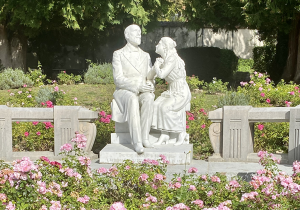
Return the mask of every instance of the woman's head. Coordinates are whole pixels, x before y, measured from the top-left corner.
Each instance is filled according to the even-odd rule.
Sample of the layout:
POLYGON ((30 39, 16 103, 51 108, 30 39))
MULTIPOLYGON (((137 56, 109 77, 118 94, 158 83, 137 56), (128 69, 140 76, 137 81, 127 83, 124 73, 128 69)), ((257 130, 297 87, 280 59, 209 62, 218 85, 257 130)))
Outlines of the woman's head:
POLYGON ((163 57, 165 57, 170 54, 174 54, 172 53, 177 51, 176 50, 175 47, 177 46, 175 41, 169 37, 162 37, 160 41, 156 47, 156 53, 160 54, 163 57))

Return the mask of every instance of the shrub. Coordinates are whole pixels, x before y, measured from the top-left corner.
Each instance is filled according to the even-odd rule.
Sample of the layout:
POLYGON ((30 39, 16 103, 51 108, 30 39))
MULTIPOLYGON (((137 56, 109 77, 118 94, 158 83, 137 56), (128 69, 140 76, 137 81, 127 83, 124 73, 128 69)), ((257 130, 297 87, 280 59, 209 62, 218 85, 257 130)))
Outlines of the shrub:
POLYGON ((223 93, 227 91, 227 88, 228 82, 223 83, 221 79, 217 80, 217 79, 215 76, 212 81, 212 82, 207 83, 206 81, 204 84, 203 89, 207 91, 208 93, 213 94, 219 93, 223 93))
POLYGON ((266 73, 266 72, 270 72, 272 64, 272 61, 273 63, 275 57, 276 49, 274 45, 271 45, 267 46, 257 47, 253 48, 253 61, 254 61, 253 65, 253 69, 256 71, 266 73))
POLYGON ((33 85, 35 83, 20 69, 5 68, 0 74, 0 89, 14 89, 19 88, 25 86, 25 87, 29 87, 33 85))
POLYGON ((89 65, 87 72, 84 75, 84 82, 87 84, 112 84, 114 83, 113 76, 112 64, 110 63, 103 63, 101 64, 93 63, 89 60, 86 61, 90 64, 89 65))
POLYGON ((64 84, 69 85, 77 83, 81 81, 81 76, 79 75, 74 75, 71 73, 70 75, 65 72, 67 71, 63 71, 61 72, 57 75, 58 83, 59 85, 64 84))
POLYGON ((30 69, 30 68, 28 69, 29 73, 27 73, 28 77, 34 82, 33 86, 38 87, 42 86, 43 84, 44 86, 44 81, 46 77, 46 75, 42 73, 42 66, 40 62, 38 62, 38 69, 30 69))
POLYGON ((37 122, 13 122, 12 127, 13 149, 13 151, 53 151, 54 147, 54 127, 53 123, 49 122, 39 122, 35 121, 37 122))
POLYGON ((72 105, 77 104, 77 102, 73 100, 68 96, 66 94, 62 89, 60 91, 58 86, 44 86, 40 88, 35 98, 38 106, 43 106, 48 104, 45 103, 51 101, 51 105, 72 105))
POLYGON ((12 91, 10 90, 8 91, 9 97, 7 103, 6 101, 6 105, 13 107, 35 107, 36 105, 36 101, 33 99, 35 98, 34 93, 30 90, 32 89, 23 88, 21 89, 12 91))
POLYGON ((252 59, 245 59, 239 58, 238 61, 238 67, 237 71, 240 72, 250 72, 253 67, 254 63, 254 60, 252 59))
POLYGON ((191 91, 192 91, 199 88, 200 86, 204 84, 204 83, 203 79, 202 81, 199 81, 198 76, 192 75, 191 77, 189 76, 186 77, 186 80, 188 84, 191 91))
POLYGON ((220 61, 217 75, 220 79, 221 77, 223 81, 230 81, 232 77, 237 70, 238 62, 238 58, 232 50, 225 49, 221 49, 220 52, 220 61))
POLYGON ((250 100, 248 96, 242 93, 234 92, 226 92, 226 94, 225 95, 218 98, 218 102, 217 107, 220 108, 224 106, 235 106, 239 105, 240 106, 244 106, 249 105, 250 100))
POLYGON ((194 158, 199 159, 204 159, 208 158, 213 151, 210 141, 209 136, 209 127, 211 123, 208 119, 207 113, 206 112, 203 108, 204 103, 204 97, 202 96, 197 96, 191 100, 191 107, 190 112, 186 112, 186 127, 187 131, 185 132, 189 133, 189 137, 190 143, 194 144, 193 145, 193 148, 194 158))

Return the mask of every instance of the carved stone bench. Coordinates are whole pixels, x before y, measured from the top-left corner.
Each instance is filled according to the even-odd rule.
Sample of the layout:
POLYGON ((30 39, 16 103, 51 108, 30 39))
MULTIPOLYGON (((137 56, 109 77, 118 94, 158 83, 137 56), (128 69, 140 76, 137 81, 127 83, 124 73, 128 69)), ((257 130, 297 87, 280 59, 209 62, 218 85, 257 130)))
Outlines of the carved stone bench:
POLYGON ((7 161, 10 161, 15 159, 19 159, 25 156, 35 159, 45 155, 51 159, 61 159, 59 155, 61 146, 66 143, 70 143, 70 141, 75 135, 75 130, 86 135, 87 139, 87 145, 85 150, 91 158, 98 158, 91 150, 95 140, 96 134, 96 126, 92 121, 98 117, 98 113, 79 106, 54 106, 54 108, 30 108, 8 107, 4 105, 0 105, 0 159, 7 161), (47 151, 25 152, 13 152, 12 147, 12 121, 27 122, 37 121, 42 122, 54 122, 54 152, 47 151))
POLYGON ((251 106, 225 106, 210 112, 209 113, 209 119, 213 122, 209 129, 209 135, 214 151, 213 156, 209 158, 209 161, 257 161, 253 153, 254 137, 254 122, 290 122, 289 135, 289 149, 288 156, 283 154, 280 158, 282 163, 287 162, 290 164, 296 160, 300 160, 300 140, 299 136, 300 122, 300 106, 294 107, 277 107, 255 108, 251 106))

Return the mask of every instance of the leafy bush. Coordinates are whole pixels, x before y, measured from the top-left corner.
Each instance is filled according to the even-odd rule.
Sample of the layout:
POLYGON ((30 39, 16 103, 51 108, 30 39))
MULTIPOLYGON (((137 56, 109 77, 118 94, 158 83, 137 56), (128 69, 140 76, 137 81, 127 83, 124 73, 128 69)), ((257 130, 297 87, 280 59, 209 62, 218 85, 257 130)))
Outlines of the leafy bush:
POLYGON ((59 87, 57 86, 44 86, 40 88, 35 98, 38 106, 44 106, 47 101, 52 101, 50 102, 54 105, 72 105, 77 104, 77 102, 72 100, 69 96, 66 96, 66 94, 63 90, 59 90, 59 87))
POLYGON ((250 72, 253 67, 254 63, 254 60, 252 59, 245 59, 239 58, 238 61, 238 70, 236 71, 241 72, 250 72))
POLYGON ((83 150, 87 139, 81 134, 77 134, 72 140, 74 147, 68 143, 61 147, 61 154, 66 156, 61 163, 55 161, 51 161, 46 157, 42 156, 38 161, 32 162, 28 157, 24 157, 20 160, 14 161, 13 165, 9 165, 0 161, 0 181, 1 209, 62 209, 62 207, 66 209, 147 209, 213 209, 296 209, 300 208, 300 203, 294 201, 300 194, 298 189, 300 182, 300 164, 297 160, 293 164, 293 175, 289 176, 280 171, 276 165, 277 161, 272 154, 262 151, 258 153, 263 169, 257 171, 249 183, 236 178, 228 181, 225 174, 197 175, 197 168, 191 167, 182 174, 176 174, 168 179, 172 182, 166 182, 166 169, 168 161, 164 155, 160 155, 160 159, 156 160, 145 159, 142 163, 135 163, 129 160, 114 165, 108 169, 103 167, 91 172, 91 160, 84 156, 83 150))
POLYGON ((81 79, 82 79, 80 75, 74 75, 71 73, 70 75, 65 72, 67 71, 63 71, 61 72, 57 75, 58 83, 59 85, 64 84, 68 85, 75 84, 81 81, 81 79))
POLYGON ((253 61, 254 61, 253 65, 253 69, 256 71, 266 73, 266 72, 270 72, 272 64, 272 63, 274 60, 276 52, 276 47, 273 45, 267 45, 269 46, 255 47, 253 50, 253 61))
POLYGON ((232 50, 225 49, 221 49, 220 52, 220 61, 218 70, 218 74, 217 74, 220 79, 221 77, 223 81, 230 81, 232 77, 237 70, 238 62, 238 58, 232 50))
POLYGON ((215 76, 212 81, 212 82, 209 83, 205 82, 203 88, 205 90, 209 93, 211 94, 222 93, 226 92, 227 90, 227 88, 228 82, 223 83, 221 79, 217 80, 217 79, 215 76))
POLYGON ((191 77, 189 76, 186 77, 186 80, 188 84, 191 91, 192 91, 199 88, 200 86, 204 84, 204 81, 203 80, 201 81, 200 82, 198 76, 192 75, 191 77))
POLYGON ((33 86, 34 82, 20 69, 5 68, 0 74, 0 89, 14 89, 19 88, 24 86, 27 87, 33 86))
POLYGON ((38 69, 30 69, 29 67, 29 73, 27 73, 28 77, 34 82, 33 86, 38 87, 42 86, 43 84, 44 86, 44 80, 46 79, 46 75, 42 73, 42 69, 41 68, 42 66, 39 61, 38 64, 38 69))
POLYGON ((234 92, 226 92, 226 94, 225 95, 218 98, 218 102, 217 107, 220 108, 224 106, 237 106, 235 105, 244 106, 249 105, 250 100, 248 96, 242 93, 234 92))
POLYGON ((89 65, 87 72, 84 75, 84 82, 87 84, 112 84, 114 83, 113 76, 112 64, 110 63, 103 63, 101 64, 93 63, 89 60, 86 61, 90 64, 89 65))
POLYGON ((12 90, 10 90, 8 91, 9 95, 10 95, 8 100, 6 103, 6 105, 13 107, 34 107, 36 106, 36 102, 34 99, 34 93, 30 90, 32 89, 23 88, 19 90, 10 91, 12 90))
POLYGON ((37 122, 13 122, 12 127, 13 149, 13 151, 53 151, 54 147, 54 127, 53 123, 49 122, 39 122, 35 121, 37 122))
POLYGON ((210 142, 209 135, 209 127, 211 123, 208 119, 208 118, 207 114, 203 108, 204 102, 205 104, 204 97, 202 96, 198 96, 192 99, 191 102, 191 111, 186 113, 186 126, 187 132, 189 135, 190 143, 194 144, 193 145, 193 148, 194 158, 199 159, 205 159, 212 154, 213 150, 210 142))

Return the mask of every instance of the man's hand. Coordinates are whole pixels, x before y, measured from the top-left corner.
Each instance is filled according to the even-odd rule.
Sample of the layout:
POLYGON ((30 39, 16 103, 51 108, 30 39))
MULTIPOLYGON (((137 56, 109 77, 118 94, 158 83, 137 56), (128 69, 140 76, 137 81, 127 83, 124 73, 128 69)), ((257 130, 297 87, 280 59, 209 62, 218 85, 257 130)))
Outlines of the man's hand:
POLYGON ((144 92, 154 92, 154 86, 151 82, 147 81, 146 84, 143 84, 143 83, 140 85, 138 91, 143 93, 144 92))

